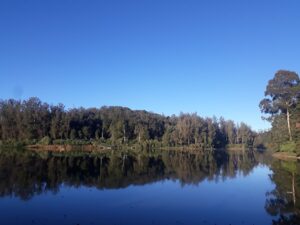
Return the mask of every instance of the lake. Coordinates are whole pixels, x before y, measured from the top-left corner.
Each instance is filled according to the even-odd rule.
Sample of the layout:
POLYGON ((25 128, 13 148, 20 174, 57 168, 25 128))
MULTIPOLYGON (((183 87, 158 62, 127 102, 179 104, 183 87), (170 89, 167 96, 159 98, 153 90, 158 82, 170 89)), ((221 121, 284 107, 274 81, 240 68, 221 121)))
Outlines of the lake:
POLYGON ((242 152, 210 151, 206 152, 160 151, 145 151, 135 152, 115 151, 104 153, 94 153, 72 152, 66 153, 36 152, 21 150, 6 149, 0 151, 0 223, 4 225, 30 224, 43 225, 57 224, 68 225, 117 225, 121 224, 136 225, 147 224, 202 225, 241 225, 300 224, 300 163, 295 161, 286 161, 276 160, 266 154, 248 151, 242 152))

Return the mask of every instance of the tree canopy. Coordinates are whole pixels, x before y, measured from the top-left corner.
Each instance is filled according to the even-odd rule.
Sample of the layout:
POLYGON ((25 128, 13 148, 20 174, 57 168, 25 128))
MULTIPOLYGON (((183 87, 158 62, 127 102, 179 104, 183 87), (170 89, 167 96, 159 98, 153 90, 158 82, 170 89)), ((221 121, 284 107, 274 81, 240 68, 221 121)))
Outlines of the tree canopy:
POLYGON ((272 124, 272 128, 269 134, 269 140, 267 140, 273 144, 277 145, 277 148, 285 148, 284 145, 289 144, 286 146, 296 146, 299 141, 300 137, 299 132, 297 125, 300 121, 300 81, 299 77, 297 73, 285 70, 280 70, 276 72, 274 78, 269 81, 266 88, 265 94, 266 98, 265 98, 260 102, 259 106, 262 112, 271 115, 267 118, 272 124), (287 143, 288 140, 291 143, 287 143))
POLYGON ((239 125, 230 120, 226 120, 223 118, 204 118, 199 116, 195 113, 182 113, 178 116, 166 116, 142 110, 132 110, 128 108, 116 106, 96 108, 77 108, 65 109, 64 104, 52 105, 43 102, 39 99, 34 97, 23 101, 11 99, 7 100, 0 100, 0 137, 3 142, 10 142, 19 141, 29 143, 37 143, 42 140, 43 142, 51 140, 55 143, 66 140, 72 140, 97 141, 110 144, 118 144, 136 143, 143 144, 148 143, 157 144, 161 146, 187 146, 192 145, 203 148, 215 148, 224 147, 229 144, 238 144, 248 146, 252 146, 256 135, 249 126, 243 123, 239 125))
POLYGON ((286 113, 290 108, 295 106, 298 102, 300 95, 300 91, 299 87, 300 81, 299 77, 297 73, 285 70, 279 70, 275 75, 273 79, 268 82, 265 93, 266 98, 261 101, 260 106, 261 110, 265 113, 275 114, 278 113, 286 113))

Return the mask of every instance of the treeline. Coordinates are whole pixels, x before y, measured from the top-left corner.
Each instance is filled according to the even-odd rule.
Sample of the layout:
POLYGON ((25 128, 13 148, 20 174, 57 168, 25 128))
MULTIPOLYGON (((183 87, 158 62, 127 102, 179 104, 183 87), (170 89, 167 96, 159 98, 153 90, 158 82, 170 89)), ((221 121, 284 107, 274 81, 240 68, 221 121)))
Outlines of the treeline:
POLYGON ((269 132, 262 133, 258 139, 273 149, 285 152, 292 152, 300 155, 300 80, 298 74, 294 72, 284 70, 280 70, 275 74, 274 78, 269 81, 265 93, 265 98, 260 103, 260 108, 262 112, 270 115, 264 119, 271 122, 272 127, 269 132))
POLYGON ((121 107, 82 108, 74 108, 66 110, 64 105, 60 104, 56 105, 50 105, 34 97, 23 101, 11 99, 7 100, 0 100, 0 137, 2 143, 6 143, 21 142, 27 144, 43 143, 47 144, 54 143, 74 143, 91 142, 104 143, 112 145, 131 144, 149 144, 159 146, 192 146, 203 148, 220 148, 229 145, 238 145, 249 147, 255 145, 256 135, 249 126, 243 123, 237 124, 230 120, 225 120, 222 118, 202 118, 196 114, 182 113, 178 116, 166 116, 141 110, 130 110, 129 108, 121 107))

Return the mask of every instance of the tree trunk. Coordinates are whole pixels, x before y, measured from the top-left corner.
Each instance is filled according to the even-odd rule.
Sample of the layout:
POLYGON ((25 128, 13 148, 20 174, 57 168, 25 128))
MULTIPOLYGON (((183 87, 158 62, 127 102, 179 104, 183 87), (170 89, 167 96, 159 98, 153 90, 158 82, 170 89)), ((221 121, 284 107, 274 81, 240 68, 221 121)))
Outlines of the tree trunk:
POLYGON ((288 108, 287 111, 287 121, 289 136, 289 140, 292 141, 292 137, 290 123, 290 114, 288 108))

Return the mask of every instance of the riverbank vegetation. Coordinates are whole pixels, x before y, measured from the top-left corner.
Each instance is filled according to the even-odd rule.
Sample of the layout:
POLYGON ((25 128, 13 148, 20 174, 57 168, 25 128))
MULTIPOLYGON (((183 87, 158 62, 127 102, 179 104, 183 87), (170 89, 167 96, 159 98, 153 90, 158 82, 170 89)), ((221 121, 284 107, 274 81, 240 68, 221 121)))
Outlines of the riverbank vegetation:
POLYGON ((240 148, 251 147, 258 145, 255 141, 257 134, 245 123, 237 124, 231 120, 226 120, 222 118, 204 118, 199 116, 195 113, 182 113, 178 116, 166 116, 142 110, 134 110, 124 107, 108 107, 104 106, 100 108, 78 108, 66 109, 63 104, 51 105, 43 102, 37 98, 34 97, 27 100, 20 101, 12 99, 0 101, 0 136, 2 145, 77 145, 126 146, 137 145, 151 147, 170 147, 187 146, 191 148, 211 149, 214 148, 225 148, 227 145, 231 148, 240 148))
POLYGON ((264 98, 259 104, 261 111, 268 116, 264 118, 270 122, 272 127, 269 131, 257 133, 244 123, 237 124, 233 121, 222 118, 204 118, 194 113, 182 113, 178 115, 167 116, 143 110, 132 110, 126 107, 112 106, 105 106, 98 108, 76 108, 66 109, 63 104, 53 105, 46 103, 35 97, 23 101, 14 99, 0 100, 0 145, 27 146, 51 146, 55 149, 63 149, 58 146, 65 146, 65 150, 73 146, 84 146, 88 149, 100 148, 105 149, 117 149, 121 147, 161 148, 166 147, 171 148, 184 147, 194 149, 207 149, 226 148, 231 150, 250 148, 267 148, 281 152, 288 152, 300 156, 300 80, 297 73, 284 70, 279 70, 267 85, 264 98))

